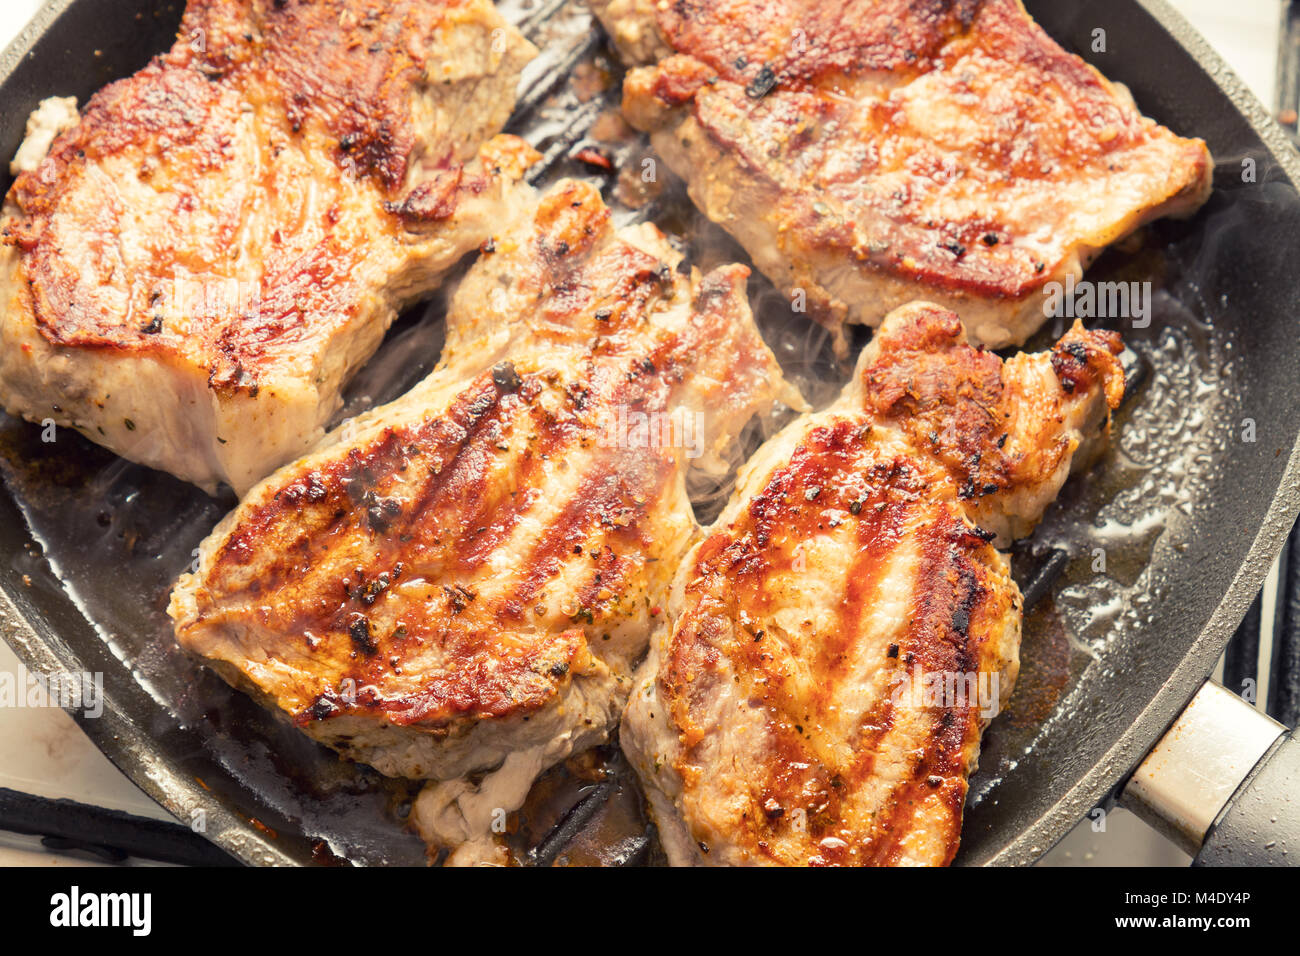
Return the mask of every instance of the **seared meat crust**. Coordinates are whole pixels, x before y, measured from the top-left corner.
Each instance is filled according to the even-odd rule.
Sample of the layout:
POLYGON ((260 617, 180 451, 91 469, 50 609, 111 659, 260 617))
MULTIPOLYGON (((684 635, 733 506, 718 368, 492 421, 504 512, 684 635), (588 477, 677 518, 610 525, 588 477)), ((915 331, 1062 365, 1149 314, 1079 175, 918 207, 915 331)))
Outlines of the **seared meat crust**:
POLYGON ((1123 384, 1117 336, 1074 328, 1053 353, 1001 361, 969 346, 955 314, 918 303, 888 317, 840 400, 827 411, 801 417, 763 446, 745 467, 731 502, 678 570, 665 623, 636 679, 620 733, 621 743, 644 781, 669 859, 673 864, 836 865, 947 864, 957 850, 968 777, 976 765, 981 732, 1012 691, 1017 670, 1022 600, 994 538, 1031 529, 1071 468, 1082 463, 1081 446, 1101 443, 1123 384))
POLYGON ((863 411, 869 420, 896 431, 945 473, 965 511, 976 524, 993 533, 1000 547, 1029 534, 1045 508, 1054 499, 1072 469, 1092 461, 1112 410, 1123 398, 1122 344, 1117 333, 1072 327, 1045 356, 1019 353, 1004 361, 989 351, 966 347, 962 326, 955 316, 929 313, 924 321, 900 322, 867 350, 856 378, 863 411), (1067 418, 1052 413, 1068 410, 1067 418))
POLYGON ((174 47, 133 76, 107 86, 89 101, 78 123, 58 137, 42 163, 18 176, 7 200, 0 255, 0 399, 11 413, 70 426, 123 455, 212 489, 223 480, 241 493, 276 466, 310 448, 339 405, 342 385, 377 346, 397 310, 435 286, 445 271, 484 239, 524 198, 516 183, 536 154, 513 136, 486 142, 509 117, 519 72, 535 51, 485 0, 399 0, 380 6, 356 0, 191 0, 174 47))
POLYGON ((888 311, 913 299, 931 300, 960 312, 972 341, 998 347, 1022 342, 1044 321, 1044 285, 1080 273, 1100 250, 1153 218, 1193 213, 1209 195, 1212 164, 1203 141, 1182 139, 1138 113, 1128 94, 1079 58, 1062 50, 1014 0, 776 0, 690 0, 652 5, 634 0, 599 1, 593 6, 630 62, 656 65, 630 71, 624 87, 624 112, 632 124, 651 133, 654 147, 687 183, 696 205, 739 239, 760 269, 791 296, 803 290, 812 314, 836 330, 846 321, 877 325, 888 311))
POLYGON ((204 543, 199 570, 177 584, 170 610, 180 642, 323 742, 388 774, 443 781, 420 798, 415 821, 435 845, 466 844, 457 863, 493 855, 488 829, 494 809, 519 805, 533 776, 574 749, 603 740, 625 700, 633 663, 643 654, 674 570, 695 529, 683 477, 778 396, 799 405, 753 325, 745 296, 747 269, 726 266, 702 278, 678 272, 679 254, 649 225, 615 233, 595 187, 568 180, 544 197, 531 220, 497 234, 457 291, 449 315, 448 347, 438 368, 409 394, 346 425, 310 455, 262 481, 204 543), (620 423, 648 421, 662 426, 673 418, 694 435, 639 432, 620 423), (488 770, 482 782, 458 779, 488 770))

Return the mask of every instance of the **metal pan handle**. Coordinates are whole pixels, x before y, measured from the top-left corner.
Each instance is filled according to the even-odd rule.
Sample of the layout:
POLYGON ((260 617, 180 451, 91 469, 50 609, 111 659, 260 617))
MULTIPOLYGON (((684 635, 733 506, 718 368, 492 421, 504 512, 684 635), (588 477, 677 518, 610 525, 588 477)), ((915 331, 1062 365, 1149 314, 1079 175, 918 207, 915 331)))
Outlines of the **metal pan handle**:
POLYGON ((1126 784, 1119 801, 1194 856, 1194 865, 1209 866, 1247 865, 1300 865, 1300 742, 1285 728, 1215 682, 1207 681, 1126 784))

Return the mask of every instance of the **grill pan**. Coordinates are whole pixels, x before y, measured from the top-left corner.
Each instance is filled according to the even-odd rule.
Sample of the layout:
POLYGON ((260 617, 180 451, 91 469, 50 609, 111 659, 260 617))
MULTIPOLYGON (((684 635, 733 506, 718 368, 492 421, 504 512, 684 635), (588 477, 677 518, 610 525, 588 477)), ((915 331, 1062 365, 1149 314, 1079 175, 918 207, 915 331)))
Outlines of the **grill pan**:
MULTIPOLYGON (((1130 88, 1143 111, 1181 134, 1205 137, 1218 163, 1213 197, 1193 221, 1155 224, 1138 242, 1103 257, 1089 277, 1153 282, 1155 310, 1145 330, 1111 320, 1129 343, 1133 386, 1116 423, 1116 447, 1087 478, 1070 483, 1033 538, 1017 547, 1012 564, 1033 607, 1026 617, 1022 677, 1010 707, 990 728, 970 793, 959 864, 1027 864, 1038 858, 1092 808, 1109 802, 1206 678, 1258 590, 1300 507, 1300 359, 1292 310, 1300 298, 1300 164, 1280 127, 1190 27, 1162 0, 1025 4, 1054 38, 1130 88)), ((34 672, 102 672, 104 716, 77 721, 103 751, 161 805, 238 859, 251 864, 421 864, 425 847, 403 827, 414 788, 340 760, 194 663, 174 645, 164 611, 169 588, 209 529, 234 504, 119 458, 65 431, 47 445, 39 427, 0 416, 0 632, 34 672)), ((525 74, 518 108, 507 128, 538 146, 545 158, 531 176, 540 187, 566 174, 599 181, 619 223, 655 220, 703 267, 746 257, 725 234, 697 214, 665 168, 648 191, 632 176, 652 154, 644 140, 617 127, 620 68, 591 16, 576 0, 509 0, 500 7, 544 52, 525 74)), ((80 103, 105 83, 131 73, 171 44, 183 6, 140 0, 51 0, 0 58, 0 156, 13 156, 28 114, 45 96, 76 94, 80 103)), ((632 776, 611 745, 547 774, 529 799, 511 843, 522 863, 652 863, 661 859, 632 776)), ((441 344, 441 296, 403 316, 347 392, 344 415, 392 399, 432 370, 441 344)), ((851 367, 835 361, 826 337, 757 275, 750 290, 761 328, 789 374, 817 406, 835 394, 851 367)), ((718 506, 724 489, 694 489, 702 521, 718 506)), ((1060 332, 1049 324, 1032 348, 1060 332)))

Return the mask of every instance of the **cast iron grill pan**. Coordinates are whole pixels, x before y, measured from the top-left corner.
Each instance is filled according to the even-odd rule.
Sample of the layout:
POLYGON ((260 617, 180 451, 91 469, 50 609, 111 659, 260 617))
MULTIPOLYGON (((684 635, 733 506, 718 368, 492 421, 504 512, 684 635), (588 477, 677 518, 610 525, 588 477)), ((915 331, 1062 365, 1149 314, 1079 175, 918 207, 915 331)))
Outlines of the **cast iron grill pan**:
MULTIPOLYGON (((1016 547, 1012 564, 1027 598, 1021 677, 1010 708, 990 727, 971 789, 959 863, 1025 863, 1035 859, 1122 780, 1207 674, 1247 607, 1299 507, 1296 458, 1300 373, 1290 309, 1300 296, 1300 205, 1294 185, 1300 173, 1281 132, 1187 26, 1158 1, 1027 4, 1054 38, 1130 87, 1143 111, 1184 134, 1204 136, 1219 162, 1214 197, 1194 221, 1160 223, 1095 265, 1088 278, 1151 282, 1154 312, 1146 329, 1119 318, 1092 321, 1124 333, 1131 384, 1116 422, 1114 449, 1086 478, 1069 484, 1034 537, 1016 547), (1090 52, 1097 28, 1107 30, 1108 52, 1090 52), (1243 160, 1254 160, 1255 182, 1243 181, 1243 160), (1240 440, 1247 419, 1255 422, 1255 442, 1240 440)), ((186 824, 201 810, 205 836, 247 863, 423 864, 425 848, 403 825, 416 787, 340 760, 188 658, 173 642, 164 609, 171 585, 234 497, 215 500, 169 476, 130 464, 68 432, 46 445, 37 426, 0 417, 0 631, 34 670, 99 670, 105 677, 105 717, 81 725, 113 760, 186 824)), ((569 174, 598 182, 617 222, 656 221, 701 269, 748 258, 727 235, 699 215, 661 161, 653 184, 640 181, 649 143, 617 123, 621 69, 590 14, 575 0, 509 0, 501 8, 544 52, 525 72, 518 108, 506 129, 531 141, 545 156, 529 177, 540 189, 569 174)), ((27 115, 44 96, 76 94, 80 101, 170 45, 182 7, 101 0, 56 0, 0 59, 0 155, 13 155, 27 115)), ((644 864, 662 860, 630 770, 613 744, 573 759, 544 776, 514 822, 509 844, 521 864, 644 864)), ((431 370, 441 348, 444 295, 404 314, 346 393, 343 417, 397 397, 431 370)), ((838 392, 852 365, 834 361, 827 336, 756 274, 749 289, 760 327, 788 374, 820 408, 838 392)), ((698 516, 707 522, 725 497, 726 488, 694 488, 698 516)), ((1064 327, 1051 322, 1027 348, 1044 348, 1064 327)), ((743 453, 778 423, 751 428, 743 453)), ((858 329, 855 350, 870 337, 858 329)))

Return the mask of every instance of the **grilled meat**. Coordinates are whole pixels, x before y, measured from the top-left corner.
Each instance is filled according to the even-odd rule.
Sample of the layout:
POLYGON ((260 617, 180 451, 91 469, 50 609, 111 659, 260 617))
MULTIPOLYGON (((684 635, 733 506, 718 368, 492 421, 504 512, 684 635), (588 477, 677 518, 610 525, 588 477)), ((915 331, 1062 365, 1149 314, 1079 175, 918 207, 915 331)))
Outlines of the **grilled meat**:
POLYGON ((454 863, 496 858, 491 825, 520 804, 536 774, 574 750, 605 739, 625 700, 633 664, 643 654, 673 572, 696 528, 683 482, 688 466, 710 467, 747 421, 779 397, 800 404, 756 330, 747 306, 745 267, 723 267, 701 278, 679 272, 680 255, 648 224, 616 232, 594 186, 566 180, 544 197, 531 220, 495 236, 452 300, 444 358, 432 374, 406 396, 341 427, 316 451, 261 482, 202 545, 199 570, 178 583, 170 608, 178 640, 233 682, 289 715, 307 734, 387 774, 438 781, 419 798, 413 819, 433 845, 458 847, 454 863))
POLYGON ((968 775, 975 769, 982 729, 1011 693, 1018 667, 1022 598, 996 545, 1031 528, 1067 476, 1101 446, 1124 386, 1117 335, 1074 328, 1050 352, 1006 361, 967 345, 957 316, 930 304, 912 304, 892 313, 861 357, 854 379, 831 409, 798 419, 763 446, 741 472, 736 492, 721 516, 687 556, 675 580, 666 618, 637 677, 620 732, 621 743, 644 782, 668 857, 673 864, 837 865, 947 864, 957 850, 968 775))
POLYGON ((959 311, 972 341, 996 347, 1022 343, 1044 321, 1047 285, 1078 277, 1100 250, 1156 217, 1192 214, 1208 197, 1213 164, 1203 141, 1180 138, 1140 114, 1126 91, 1056 44, 1027 14, 1018 0, 698 0, 654 4, 641 0, 593 0, 596 11, 629 62, 655 64, 630 71, 624 86, 624 111, 631 124, 650 132, 655 149, 687 185, 701 211, 733 234, 769 278, 838 334, 844 321, 876 325, 893 307, 921 298, 959 311))
POLYGON ((127 458, 161 468, 212 491, 222 481, 240 492, 318 442, 351 373, 373 353, 398 309, 427 292, 526 198, 517 181, 536 154, 514 137, 493 138, 512 110, 519 72, 536 51, 483 0, 398 0, 379 6, 354 0, 190 0, 174 47, 133 76, 110 85, 91 98, 79 122, 56 138, 42 162, 48 123, 17 158, 23 168, 7 198, 0 263, 0 403, 13 414, 70 426, 127 458))

